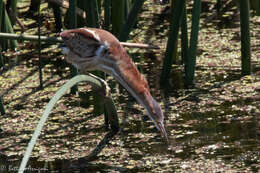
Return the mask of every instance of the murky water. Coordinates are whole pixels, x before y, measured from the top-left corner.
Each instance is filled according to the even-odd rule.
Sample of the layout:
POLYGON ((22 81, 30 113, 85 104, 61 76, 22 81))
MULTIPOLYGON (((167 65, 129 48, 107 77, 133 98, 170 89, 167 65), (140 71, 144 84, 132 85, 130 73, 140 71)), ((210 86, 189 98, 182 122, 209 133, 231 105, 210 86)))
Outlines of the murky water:
MULTIPOLYGON (((252 57, 256 67, 252 70, 255 74, 246 79, 240 79, 240 70, 229 69, 233 66, 240 67, 240 55, 236 55, 239 50, 240 40, 237 35, 239 30, 228 31, 222 28, 231 28, 230 15, 225 15, 225 23, 207 20, 201 24, 212 28, 210 32, 202 28, 200 37, 207 41, 199 41, 198 54, 202 53, 204 57, 198 60, 198 66, 196 70, 196 87, 192 89, 184 89, 182 70, 175 66, 170 79, 172 86, 171 91, 166 92, 159 90, 160 71, 159 66, 155 59, 163 56, 164 52, 150 53, 138 53, 130 55, 139 64, 138 69, 147 75, 148 82, 151 87, 151 92, 161 104, 165 113, 166 126, 170 141, 169 145, 165 144, 158 132, 143 110, 130 95, 115 82, 110 83, 119 114, 121 130, 112 139, 104 135, 108 133, 103 126, 103 116, 96 117, 89 113, 72 116, 76 113, 65 109, 69 105, 71 109, 78 107, 89 108, 90 104, 85 100, 76 99, 72 102, 65 102, 64 109, 54 115, 55 119, 49 120, 59 129, 46 130, 39 141, 41 148, 33 151, 42 157, 30 158, 26 172, 53 172, 179 172, 259 172, 260 168, 260 114, 259 110, 260 100, 260 86, 250 85, 250 81, 259 83, 259 64, 256 59, 259 54, 257 24, 252 31, 252 57), (207 66, 214 66, 214 64, 222 69, 221 71, 214 69, 200 69, 199 65, 207 66), (88 157, 92 151, 98 151, 98 156, 88 157), (83 152, 85 157, 79 161, 75 160, 81 157, 83 152), (214 30, 214 25, 222 25, 218 29, 214 30), (90 145, 90 149, 83 145, 90 145), (259 91, 254 91, 254 86, 259 91), (78 118, 75 122, 73 118, 78 118)), ((28 107, 32 112, 20 113, 22 118, 10 115, 10 119, 3 118, 1 126, 6 124, 11 125, 16 124, 19 130, 5 128, 3 134, 0 126, 0 139, 5 139, 9 142, 1 141, 0 150, 0 173, 16 172, 21 161, 24 148, 29 141, 28 137, 31 133, 31 129, 20 130, 27 127, 26 120, 34 122, 31 117, 36 116, 40 111, 34 107, 43 107, 49 98, 38 99, 39 104, 28 107), (28 119, 23 117, 26 113, 31 114, 28 119)), ((147 32, 136 36, 141 38, 136 40, 142 42, 142 35, 146 35, 145 42, 159 44, 162 48, 167 41, 164 31, 168 31, 168 24, 165 24, 165 14, 158 9, 153 7, 155 3, 151 1, 151 9, 159 12, 147 13, 148 17, 159 15, 159 21, 152 18, 150 25, 148 20, 141 20, 139 24, 140 29, 147 32), (154 32, 156 36, 150 36, 154 32), (152 26, 153 30, 148 29, 152 26)), ((43 97, 53 90, 53 88, 35 96, 36 89, 24 95, 19 90, 37 88, 32 84, 37 83, 38 75, 32 76, 37 69, 22 78, 25 80, 17 79, 21 83, 8 88, 8 92, 17 91, 5 97, 15 97, 9 104, 13 104, 14 109, 22 110, 26 108, 27 100, 43 97), (17 100, 15 95, 22 94, 17 100)), ((46 86, 51 85, 48 80, 56 84, 61 80, 56 73, 64 77, 65 71, 58 60, 53 67, 48 64, 45 68, 46 86)), ((24 73, 25 74, 38 64, 38 59, 34 59, 34 64, 27 60, 27 65, 11 73, 11 80, 24 73)), ((205 1, 205 4, 212 4, 216 2, 205 1)), ((215 16, 208 11, 206 16, 215 16)), ((65 99, 69 100, 74 96, 69 96, 65 99)))
MULTIPOLYGON (((151 89, 157 100, 162 100, 165 112, 167 130, 170 140, 170 145, 164 143, 153 125, 144 114, 141 107, 135 107, 135 102, 132 97, 127 97, 127 93, 119 87, 118 91, 123 92, 118 99, 117 104, 127 102, 132 103, 128 105, 123 104, 119 111, 122 129, 114 138, 106 140, 102 139, 104 144, 108 143, 103 149, 107 152, 100 151, 98 155, 88 160, 61 159, 57 158, 52 161, 38 161, 38 158, 31 158, 27 166, 27 172, 132 172, 154 172, 166 170, 170 172, 190 172, 191 170, 205 172, 205 167, 216 172, 235 171, 242 171, 255 172, 259 171, 260 165, 260 118, 258 113, 253 111, 252 114, 232 109, 232 104, 225 102, 216 104, 209 101, 214 97, 210 98, 207 92, 199 92, 196 90, 187 90, 183 89, 183 82, 176 79, 182 80, 178 71, 173 74, 177 77, 173 84, 179 83, 175 89, 163 95, 160 94, 157 82, 153 81, 148 81, 155 87, 151 89), (201 104, 206 95, 209 97, 206 104, 201 104), (127 155, 124 162, 121 159, 122 155, 127 155), (188 97, 182 97, 190 94, 192 94, 188 97), (208 110, 204 107, 209 105, 208 110), (115 151, 120 149, 120 152, 115 151)), ((16 172, 21 160, 21 156, 15 156, 7 157, 3 155, 0 158, 0 172, 16 172)), ((149 68, 152 70, 151 74, 158 74, 155 66, 141 69, 140 70, 146 73, 149 68)), ((236 101, 235 103, 247 105, 244 101, 236 101)), ((102 130, 93 135, 98 135, 102 130)), ((112 84, 117 88, 117 84, 112 84)), ((113 92, 117 92, 116 88, 113 92)), ((89 131, 84 132, 89 133, 89 131)))
MULTIPOLYGON (((173 158, 177 158, 181 160, 188 160, 192 158, 195 160, 201 157, 208 159, 220 159, 224 161, 223 163, 230 164, 236 168, 246 168, 253 172, 257 172, 259 168, 260 151, 259 144, 259 120, 254 118, 251 120, 244 122, 233 120, 229 122, 225 121, 218 121, 221 117, 210 119, 212 115, 207 117, 205 117, 198 115, 191 115, 189 116, 183 117, 183 121, 193 121, 195 122, 185 126, 178 122, 176 122, 174 126, 168 126, 166 131, 178 131, 178 135, 174 136, 170 136, 171 140, 171 144, 168 146, 162 143, 159 135, 155 141, 154 139, 152 144, 146 144, 139 141, 141 139, 135 139, 128 143, 125 143, 124 148, 135 148, 141 152, 139 154, 135 153, 129 153, 129 157, 134 160, 141 160, 146 154, 157 155, 172 155, 173 158)), ((130 171, 122 166, 123 167, 117 167, 112 165, 99 163, 85 162, 84 167, 80 168, 78 162, 73 168, 73 163, 69 160, 60 160, 58 159, 54 161, 38 162, 36 158, 31 158, 27 168, 28 172, 68 172, 72 171, 74 172, 81 171, 86 172, 107 171, 111 170, 118 171, 130 171)), ((1 172, 16 172, 19 165, 18 158, 14 157, 9 162, 6 156, 1 156, 0 168, 1 172)), ((133 170, 139 171, 146 170, 145 167, 137 167, 133 170)), ((174 170, 175 165, 172 165, 172 170, 174 170)), ((130 137, 134 134, 130 133, 130 137)), ((98 160, 103 158, 95 158, 98 160)), ((105 159, 109 160, 109 156, 105 159)))

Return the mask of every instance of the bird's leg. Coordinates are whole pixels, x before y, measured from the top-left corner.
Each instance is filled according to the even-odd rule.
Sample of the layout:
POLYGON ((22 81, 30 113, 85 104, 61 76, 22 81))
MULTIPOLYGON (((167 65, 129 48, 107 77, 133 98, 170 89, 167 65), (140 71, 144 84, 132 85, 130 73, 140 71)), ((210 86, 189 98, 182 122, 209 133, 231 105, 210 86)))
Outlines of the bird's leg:
POLYGON ((86 75, 87 75, 92 77, 99 81, 101 82, 99 83, 101 83, 103 87, 102 88, 102 92, 99 94, 105 98, 105 99, 110 97, 110 88, 106 81, 101 78, 98 77, 90 73, 86 72, 85 71, 86 75))
POLYGON ((103 79, 96 76, 92 74, 85 71, 85 74, 92 77, 93 78, 97 80, 101 83, 102 87, 101 89, 96 90, 96 93, 103 98, 104 98, 103 107, 104 105, 104 121, 105 129, 108 130, 109 130, 109 125, 108 116, 106 112, 106 108, 105 104, 106 104, 105 102, 107 101, 105 101, 110 94, 109 93, 110 90, 108 84, 103 79))
POLYGON ((102 84, 103 88, 95 91, 104 99, 104 110, 105 128, 108 129, 109 129, 109 126, 113 132, 117 133, 119 130, 119 123, 116 109, 114 105, 113 101, 111 97, 110 90, 110 88, 106 81, 101 78, 98 77, 90 73, 86 72, 83 72, 87 75, 90 76, 95 79, 99 81, 102 84))

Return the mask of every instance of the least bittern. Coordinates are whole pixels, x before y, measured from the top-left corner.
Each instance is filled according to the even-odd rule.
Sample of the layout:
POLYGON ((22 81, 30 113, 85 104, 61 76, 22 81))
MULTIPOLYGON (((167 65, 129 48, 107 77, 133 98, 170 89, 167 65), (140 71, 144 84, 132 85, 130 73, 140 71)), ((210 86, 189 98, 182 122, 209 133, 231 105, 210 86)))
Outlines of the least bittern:
POLYGON ((168 141, 167 134, 164 125, 164 116, 160 106, 150 93, 149 87, 147 82, 143 75, 139 72, 129 56, 126 51, 120 43, 117 38, 110 33, 106 31, 101 29, 87 28, 80 28, 65 31, 60 34, 65 43, 67 48, 63 47, 63 53, 67 54, 66 60, 73 65, 82 72, 85 72, 93 70, 99 70, 111 75, 142 105, 148 112, 148 116, 153 122, 164 138, 168 141))

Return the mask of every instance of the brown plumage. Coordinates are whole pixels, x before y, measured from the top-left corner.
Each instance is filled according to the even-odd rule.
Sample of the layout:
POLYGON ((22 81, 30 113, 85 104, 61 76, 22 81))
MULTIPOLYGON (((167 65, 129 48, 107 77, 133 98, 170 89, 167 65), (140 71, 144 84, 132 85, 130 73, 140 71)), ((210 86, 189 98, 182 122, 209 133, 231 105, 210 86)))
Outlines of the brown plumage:
POLYGON ((129 56, 126 51, 117 39, 117 38, 110 33, 106 31, 101 29, 87 28, 81 28, 77 29, 74 29, 62 32, 60 35, 64 41, 69 50, 66 50, 67 55, 66 60, 71 63, 84 73, 85 72, 93 70, 100 70, 105 72, 111 75, 133 95, 137 100, 141 104, 145 107, 151 120, 152 120, 160 132, 163 137, 168 141, 167 134, 164 127, 164 116, 159 105, 150 94, 149 87, 147 82, 143 75, 139 72, 129 56))

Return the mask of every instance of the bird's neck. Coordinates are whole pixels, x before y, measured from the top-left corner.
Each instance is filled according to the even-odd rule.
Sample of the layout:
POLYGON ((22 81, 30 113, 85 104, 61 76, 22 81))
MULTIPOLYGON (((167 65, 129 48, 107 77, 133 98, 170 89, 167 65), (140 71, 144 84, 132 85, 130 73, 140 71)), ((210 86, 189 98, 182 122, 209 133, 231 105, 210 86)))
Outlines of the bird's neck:
POLYGON ((135 65, 131 59, 128 55, 126 51, 122 48, 123 49, 117 49, 118 53, 109 60, 102 62, 100 66, 104 66, 99 69, 108 73, 114 77, 120 84, 124 86, 131 95, 141 104, 147 109, 148 103, 149 101, 152 97, 150 93, 148 84, 145 78, 137 69, 135 65))

